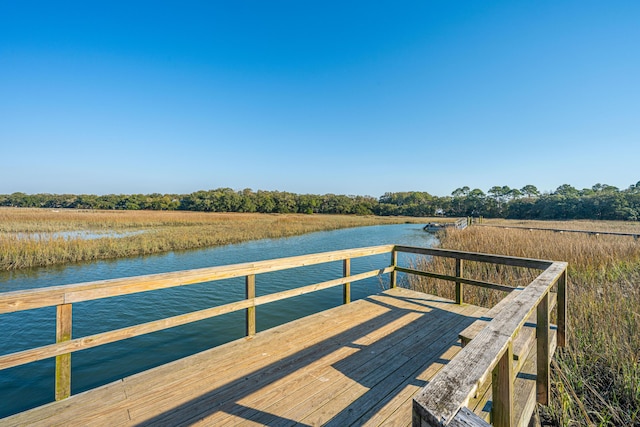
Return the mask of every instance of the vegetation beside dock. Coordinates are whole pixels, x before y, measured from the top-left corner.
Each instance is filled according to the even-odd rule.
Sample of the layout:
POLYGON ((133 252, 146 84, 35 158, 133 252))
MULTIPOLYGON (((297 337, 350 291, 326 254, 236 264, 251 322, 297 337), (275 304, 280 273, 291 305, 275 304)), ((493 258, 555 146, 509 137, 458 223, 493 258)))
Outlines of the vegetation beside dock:
MULTIPOLYGON (((558 426, 585 425, 640 425, 640 298, 640 242, 629 236, 615 236, 562 233, 534 230, 473 227, 463 231, 451 230, 442 236, 440 248, 563 261, 569 262, 569 338, 568 347, 556 353, 553 374, 553 396, 545 416, 558 426)), ((476 279, 523 286, 530 282, 535 273, 526 269, 510 268, 490 268, 477 263, 466 263, 464 276, 476 279)), ((502 224, 520 225, 534 227, 604 230, 635 233, 638 227, 638 223, 560 222, 553 224, 530 221, 503 221, 502 224)), ((432 279, 416 278, 411 281, 412 288, 454 299, 454 286, 432 279)), ((465 301, 474 304, 491 306, 501 299, 501 293, 467 286, 464 296, 465 301)), ((454 266, 435 260, 429 268, 450 274, 454 266)))

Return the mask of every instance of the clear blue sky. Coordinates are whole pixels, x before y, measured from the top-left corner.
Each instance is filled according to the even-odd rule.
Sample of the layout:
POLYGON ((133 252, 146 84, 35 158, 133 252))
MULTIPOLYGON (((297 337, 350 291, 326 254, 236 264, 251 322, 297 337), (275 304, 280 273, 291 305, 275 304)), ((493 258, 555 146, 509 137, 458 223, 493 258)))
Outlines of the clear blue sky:
POLYGON ((125 1, 5 1, 0 2, 0 193, 183 193, 220 187, 289 191, 294 193, 380 195, 388 191, 426 191, 441 197, 464 185, 486 191, 495 184, 518 188, 531 183, 544 192, 566 183, 583 189, 599 182, 623 188, 640 181, 640 1, 445 1, 125 1))

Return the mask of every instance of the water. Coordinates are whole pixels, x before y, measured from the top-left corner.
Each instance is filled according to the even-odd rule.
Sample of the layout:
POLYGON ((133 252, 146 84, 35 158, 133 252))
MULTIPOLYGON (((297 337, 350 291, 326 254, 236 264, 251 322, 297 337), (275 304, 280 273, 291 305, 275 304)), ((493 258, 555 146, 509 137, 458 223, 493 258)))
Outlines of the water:
MULTIPOLYGON (((419 223, 365 227, 316 233, 283 239, 271 239, 207 249, 69 266, 0 273, 0 292, 10 291, 199 268, 345 249, 386 244, 396 244, 429 247, 435 243, 434 236, 423 231, 419 223)), ((72 395, 244 336, 244 312, 241 311, 138 337, 78 352, 72 355, 72 395)), ((81 337, 244 299, 244 277, 73 304, 73 337, 81 337)), ((0 418, 53 400, 54 358, 0 371, 0 418)), ((0 355, 55 342, 55 306, 42 309, 1 315, 0 355)), ((340 305, 342 301, 341 286, 257 307, 257 331, 263 330, 320 311, 340 305)), ((256 292, 258 296, 342 277, 342 261, 258 275, 256 279, 256 292)), ((388 285, 388 276, 352 283, 352 300, 360 299, 380 291, 388 285)), ((389 265, 389 254, 364 258, 352 260, 352 275, 389 265)), ((401 255, 398 264, 406 264, 410 259, 401 255)))

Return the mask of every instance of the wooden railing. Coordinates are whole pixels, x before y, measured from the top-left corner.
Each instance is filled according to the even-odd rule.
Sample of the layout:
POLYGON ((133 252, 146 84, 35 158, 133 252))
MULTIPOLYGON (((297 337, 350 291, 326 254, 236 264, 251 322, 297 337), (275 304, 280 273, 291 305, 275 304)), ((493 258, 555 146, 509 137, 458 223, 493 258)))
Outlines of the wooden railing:
POLYGON ((390 287, 396 286, 398 272, 433 277, 455 283, 457 303, 462 303, 463 285, 470 285, 510 292, 518 288, 463 277, 463 261, 475 261, 538 269, 545 271, 519 294, 510 307, 496 317, 414 400, 414 425, 445 425, 457 416, 477 387, 497 367, 499 372, 494 393, 495 420, 502 426, 501 419, 511 417, 509 402, 513 399, 512 393, 513 373, 508 368, 512 340, 533 310, 538 312, 538 351, 542 358, 539 368, 539 401, 543 402, 548 398, 549 346, 540 343, 548 342, 549 321, 547 308, 549 291, 554 284, 558 282, 558 345, 564 345, 566 329, 566 264, 537 260, 447 250, 391 245, 383 245, 232 265, 20 291, 0 293, 0 314, 56 306, 56 343, 0 356, 0 370, 49 358, 56 357, 55 382, 55 400, 61 400, 71 395, 71 353, 240 310, 246 311, 246 335, 250 336, 256 333, 256 306, 337 286, 343 286, 343 303, 349 303, 351 298, 350 287, 353 282, 390 273, 390 287), (75 303, 218 280, 245 276, 245 299, 176 316, 78 338, 72 338, 72 308, 75 303), (258 297, 255 293, 256 276, 260 274, 335 261, 343 261, 343 277, 258 297), (456 259, 456 274, 451 276, 416 270, 398 266, 398 252, 456 259), (390 253, 391 263, 376 269, 351 275, 351 259, 390 253))
POLYGON ((223 266, 85 283, 4 293, 0 293, 0 314, 52 306, 57 306, 56 329, 56 343, 6 355, 0 356, 0 370, 49 358, 56 357, 55 399, 60 400, 71 395, 71 353, 110 343, 241 310, 246 310, 246 335, 255 335, 255 307, 264 304, 337 286, 344 285, 344 302, 350 301, 350 283, 393 271, 393 267, 386 267, 354 275, 349 275, 350 259, 393 252, 394 245, 372 247, 339 251, 223 266), (243 300, 150 322, 79 338, 72 338, 72 305, 81 302, 167 288, 245 276, 246 294, 243 300), (255 275, 334 261, 343 261, 345 277, 262 296, 255 297, 255 275))
MULTIPOLYGON (((462 275, 462 260, 488 262, 543 270, 540 275, 527 286, 519 290, 510 301, 437 375, 413 399, 413 426, 484 426, 488 424, 467 407, 470 401, 476 397, 482 384, 491 383, 491 423, 496 426, 526 425, 534 408, 529 404, 526 414, 517 414, 514 410, 514 384, 517 373, 513 368, 522 364, 514 362, 513 343, 528 319, 536 313, 535 340, 536 359, 535 392, 537 403, 548 404, 550 390, 550 360, 554 343, 550 335, 550 293, 555 285, 557 292, 557 346, 565 347, 567 328, 567 288, 566 263, 455 252, 444 253, 439 251, 438 255, 456 258, 456 275, 462 275)), ((462 278, 443 277, 437 274, 412 272, 430 277, 456 281, 457 287, 467 284, 505 290, 503 285, 482 283, 462 278)), ((433 249, 407 249, 413 252, 433 255, 433 249)), ((459 299, 462 291, 457 289, 456 294, 459 299)))

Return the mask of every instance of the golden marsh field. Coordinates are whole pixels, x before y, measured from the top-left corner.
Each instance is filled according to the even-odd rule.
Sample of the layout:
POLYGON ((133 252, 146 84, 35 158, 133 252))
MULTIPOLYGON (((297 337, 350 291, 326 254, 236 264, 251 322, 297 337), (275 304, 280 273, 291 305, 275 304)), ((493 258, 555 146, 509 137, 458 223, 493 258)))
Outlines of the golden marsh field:
POLYGON ((119 211, 63 210, 19 208, 0 208, 0 270, 9 270, 95 260, 118 258, 223 245, 261 239, 286 237, 313 232, 372 225, 404 223, 424 223, 433 219, 425 218, 330 215, 230 213, 210 213, 179 211, 119 211))

